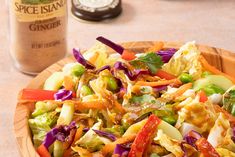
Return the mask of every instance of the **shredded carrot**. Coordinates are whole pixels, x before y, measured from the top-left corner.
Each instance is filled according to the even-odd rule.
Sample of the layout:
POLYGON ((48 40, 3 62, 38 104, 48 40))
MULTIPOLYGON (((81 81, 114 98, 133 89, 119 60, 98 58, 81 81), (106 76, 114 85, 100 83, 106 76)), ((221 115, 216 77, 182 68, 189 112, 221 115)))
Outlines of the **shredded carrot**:
POLYGON ((175 79, 177 77, 163 70, 159 69, 155 75, 163 79, 163 78, 167 80, 175 79))
POLYGON ((135 53, 135 52, 128 50, 124 50, 122 54, 122 59, 129 61, 135 59, 136 58, 135 53))
POLYGON ((105 109, 106 107, 107 105, 108 107, 108 102, 104 101, 97 101, 83 102, 78 101, 74 102, 75 104, 75 109, 81 111, 87 109, 105 109))
POLYGON ((224 114, 233 125, 235 125, 235 117, 233 116, 225 110, 218 105, 213 105, 214 108, 216 112, 220 112, 224 114))
POLYGON ((88 120, 88 126, 91 127, 94 125, 94 119, 90 118, 88 120))
POLYGON ((150 86, 154 87, 158 86, 167 85, 173 84, 174 85, 179 85, 183 83, 177 78, 176 79, 166 80, 160 80, 155 82, 151 82, 139 81, 135 84, 137 85, 146 86, 150 86))
POLYGON ((218 75, 222 75, 226 77, 232 81, 234 84, 235 82, 235 78, 228 75, 222 72, 213 66, 208 63, 206 59, 202 56, 200 56, 200 61, 203 67, 207 70, 213 73, 218 75))
POLYGON ((174 98, 176 98, 180 96, 186 91, 191 88, 192 88, 192 83, 188 83, 186 84, 185 84, 179 87, 179 88, 176 92, 172 94, 174 98))
POLYGON ((77 141, 82 137, 83 131, 83 129, 86 127, 84 125, 80 125, 76 132, 73 143, 72 142, 72 146, 75 146, 76 141, 77 141))
POLYGON ((63 157, 70 157, 71 155, 71 153, 72 149, 70 148, 66 150, 65 151, 63 155, 63 157))
POLYGON ((69 90, 74 91, 74 83, 71 77, 69 76, 65 76, 64 79, 63 85, 66 90, 69 90))
POLYGON ((115 148, 116 144, 121 144, 129 142, 134 141, 134 140, 136 136, 137 135, 128 135, 130 136, 125 136, 118 139, 114 142, 107 144, 103 147, 101 151, 102 151, 103 156, 107 156, 108 154, 113 153, 113 152, 115 148))
POLYGON ((156 43, 152 46, 153 47, 148 48, 146 52, 155 52, 160 50, 163 49, 164 45, 164 43, 162 42, 158 42, 156 43))
POLYGON ((125 109, 123 107, 119 102, 115 101, 114 106, 115 104, 115 106, 122 114, 126 113, 125 109))
POLYGON ((133 86, 132 87, 132 92, 137 94, 141 92, 141 86, 139 85, 135 85, 133 86))

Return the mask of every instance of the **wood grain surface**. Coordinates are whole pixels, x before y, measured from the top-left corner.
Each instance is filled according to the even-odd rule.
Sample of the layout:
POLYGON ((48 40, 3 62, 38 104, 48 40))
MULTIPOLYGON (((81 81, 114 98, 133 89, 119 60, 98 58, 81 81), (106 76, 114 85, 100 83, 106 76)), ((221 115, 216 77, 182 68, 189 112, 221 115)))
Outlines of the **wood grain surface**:
MULTIPOLYGON (((34 108, 34 104, 30 103, 26 104, 22 104, 18 103, 15 111, 14 124, 15 138, 16 136, 18 146, 23 157, 39 157, 34 149, 28 124, 28 120, 30 113, 34 108)), ((235 77, 235 53, 230 52, 222 49, 201 45, 198 45, 199 50, 203 53, 203 55, 207 60, 211 64, 222 71, 230 75, 235 77)), ((60 71, 65 64, 71 62, 75 61, 72 56, 64 59, 56 63, 45 70, 32 80, 27 87, 34 89, 41 88, 46 79, 55 71, 60 71)), ((129 42, 121 44, 127 49, 132 50, 136 52, 140 52, 158 43, 159 42, 147 41, 145 42, 129 42)), ((178 49, 183 43, 171 42, 164 42, 164 48, 174 48, 178 49)))

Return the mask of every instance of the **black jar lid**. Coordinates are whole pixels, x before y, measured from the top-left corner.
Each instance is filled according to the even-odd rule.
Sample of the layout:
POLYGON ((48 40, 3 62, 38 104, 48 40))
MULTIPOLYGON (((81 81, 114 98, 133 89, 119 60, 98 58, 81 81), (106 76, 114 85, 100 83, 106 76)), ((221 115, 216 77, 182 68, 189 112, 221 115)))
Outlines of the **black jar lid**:
POLYGON ((99 21, 110 18, 113 18, 119 15, 122 11, 121 0, 72 0, 72 13, 77 17, 83 20, 94 21, 99 21))

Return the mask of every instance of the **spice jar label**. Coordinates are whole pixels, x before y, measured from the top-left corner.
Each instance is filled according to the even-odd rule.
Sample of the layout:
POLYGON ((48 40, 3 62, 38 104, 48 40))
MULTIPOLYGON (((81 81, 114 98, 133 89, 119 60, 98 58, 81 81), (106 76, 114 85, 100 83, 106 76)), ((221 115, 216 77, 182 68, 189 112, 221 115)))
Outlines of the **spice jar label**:
POLYGON ((39 20, 44 20, 49 18, 58 17, 64 16, 66 11, 66 0, 13 0, 11 5, 12 5, 14 13, 17 18, 18 21, 23 22, 29 22, 36 19, 39 20))
POLYGON ((10 52, 13 59, 16 67, 21 71, 28 74, 36 74, 40 72, 52 64, 56 62, 64 57, 67 51, 67 0, 11 0, 10 13, 10 52))

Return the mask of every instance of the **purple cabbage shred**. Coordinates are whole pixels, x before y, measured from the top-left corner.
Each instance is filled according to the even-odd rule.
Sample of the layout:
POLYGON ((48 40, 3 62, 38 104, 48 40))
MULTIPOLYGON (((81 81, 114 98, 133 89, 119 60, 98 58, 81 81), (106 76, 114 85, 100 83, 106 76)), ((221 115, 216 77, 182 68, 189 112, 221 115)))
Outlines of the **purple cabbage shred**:
POLYGON ((105 38, 101 36, 99 37, 98 37, 95 39, 106 45, 114 50, 118 53, 122 55, 122 54, 124 50, 125 49, 121 46, 113 42, 108 39, 105 38))
POLYGON ((54 95, 54 99, 57 100, 61 101, 70 100, 73 98, 73 92, 69 90, 62 89, 60 90, 56 93, 54 95))
POLYGON ((54 128, 47 133, 45 138, 43 142, 44 146, 48 149, 56 140, 58 140, 62 142, 65 142, 66 138, 70 135, 70 131, 74 129, 76 129, 76 124, 74 121, 72 122, 68 125, 61 125, 57 127, 54 128))
POLYGON ((155 53, 158 53, 156 54, 162 57, 162 61, 165 63, 168 63, 171 58, 175 53, 177 50, 174 48, 170 48, 165 50, 161 50, 155 53))
POLYGON ((117 70, 123 70, 124 72, 131 81, 133 81, 137 79, 139 75, 140 75, 147 74, 145 75, 149 74, 149 71, 147 70, 141 70, 137 69, 139 70, 134 70, 133 73, 129 70, 125 64, 121 62, 116 62, 114 65, 114 69, 117 70))
POLYGON ((89 63, 90 62, 86 60, 81 53, 80 50, 78 50, 74 48, 73 51, 74 58, 76 59, 78 63, 82 64, 82 65, 86 67, 84 68, 91 69, 95 69, 95 66, 93 64, 89 63))
POLYGON ((117 140, 116 139, 116 136, 110 133, 104 131, 98 130, 93 129, 93 130, 97 135, 108 138, 113 141, 117 140))

